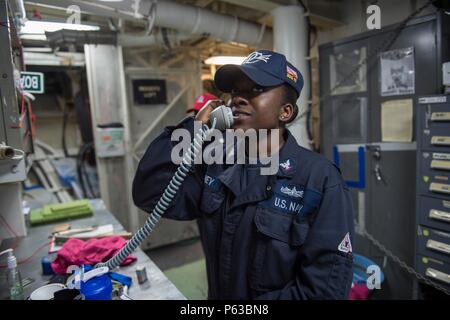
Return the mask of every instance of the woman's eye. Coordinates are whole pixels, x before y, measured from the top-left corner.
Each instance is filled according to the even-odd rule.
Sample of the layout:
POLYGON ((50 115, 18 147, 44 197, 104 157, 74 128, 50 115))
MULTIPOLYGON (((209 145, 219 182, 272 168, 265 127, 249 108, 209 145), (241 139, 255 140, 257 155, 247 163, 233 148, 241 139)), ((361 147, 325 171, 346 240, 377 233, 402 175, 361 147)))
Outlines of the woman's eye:
POLYGON ((230 93, 232 96, 241 95, 245 95, 252 94, 250 95, 259 94, 265 91, 265 89, 266 88, 257 86, 258 87, 254 87, 244 90, 232 89, 230 93))

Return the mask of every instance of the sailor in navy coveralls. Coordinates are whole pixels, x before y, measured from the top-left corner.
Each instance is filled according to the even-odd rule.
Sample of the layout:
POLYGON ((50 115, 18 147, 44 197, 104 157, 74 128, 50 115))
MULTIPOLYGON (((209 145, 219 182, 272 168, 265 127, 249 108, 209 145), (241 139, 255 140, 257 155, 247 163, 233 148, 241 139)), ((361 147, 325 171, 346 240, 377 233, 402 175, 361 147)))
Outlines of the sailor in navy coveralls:
MULTIPOLYGON (((188 176, 165 214, 164 218, 180 220, 198 220, 206 259, 209 299, 347 299, 352 281, 352 254, 353 220, 350 194, 337 167, 320 155, 299 146, 286 126, 298 113, 296 102, 303 86, 303 79, 300 71, 287 61, 285 56, 272 51, 263 50, 251 53, 241 65, 225 65, 216 72, 215 82, 218 89, 231 94, 231 105, 234 117, 233 129, 280 129, 280 147, 272 152, 279 152, 279 171, 272 175, 261 175, 259 164, 197 164, 193 172, 188 176)), ((188 129, 193 137, 194 118, 190 117, 175 126, 168 127, 151 143, 139 164, 133 183, 133 197, 136 205, 149 213, 153 209, 176 170, 178 166, 171 161, 171 152, 176 142, 171 141, 171 132, 178 128, 188 129)), ((197 114, 195 120, 208 123, 210 111, 220 103, 212 101, 197 114)))

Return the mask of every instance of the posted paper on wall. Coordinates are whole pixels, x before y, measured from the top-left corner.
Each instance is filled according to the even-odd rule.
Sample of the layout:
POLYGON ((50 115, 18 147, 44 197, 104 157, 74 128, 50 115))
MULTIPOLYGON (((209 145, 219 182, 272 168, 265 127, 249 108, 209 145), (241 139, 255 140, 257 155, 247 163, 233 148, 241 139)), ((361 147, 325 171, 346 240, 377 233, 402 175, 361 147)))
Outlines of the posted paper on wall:
POLYGON ((412 99, 402 99, 400 100, 394 100, 386 101, 381 104, 381 119, 382 141, 389 142, 412 142, 413 122, 413 103, 412 99))

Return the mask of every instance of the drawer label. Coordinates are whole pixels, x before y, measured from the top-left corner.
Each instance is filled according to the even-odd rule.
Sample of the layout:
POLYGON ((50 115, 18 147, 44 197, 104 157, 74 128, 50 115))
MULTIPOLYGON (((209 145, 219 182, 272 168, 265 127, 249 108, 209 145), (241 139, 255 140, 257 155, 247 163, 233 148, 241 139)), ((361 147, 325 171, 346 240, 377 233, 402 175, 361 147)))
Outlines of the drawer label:
POLYGON ((446 101, 446 96, 436 96, 432 97, 425 97, 419 98, 419 104, 439 103, 445 103, 446 101))
POLYGON ((432 159, 441 160, 450 160, 450 154, 446 153, 433 153, 432 157, 434 158, 432 159))

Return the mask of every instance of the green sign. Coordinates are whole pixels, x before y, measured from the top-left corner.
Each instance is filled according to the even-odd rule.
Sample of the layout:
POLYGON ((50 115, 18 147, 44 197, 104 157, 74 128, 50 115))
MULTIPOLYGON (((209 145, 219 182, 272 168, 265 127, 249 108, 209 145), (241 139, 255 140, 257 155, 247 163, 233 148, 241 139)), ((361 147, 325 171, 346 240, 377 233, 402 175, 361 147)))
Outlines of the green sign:
POLYGON ((32 93, 40 93, 40 94, 44 93, 44 74, 40 72, 21 72, 21 80, 20 78, 22 88, 27 92, 32 93))

